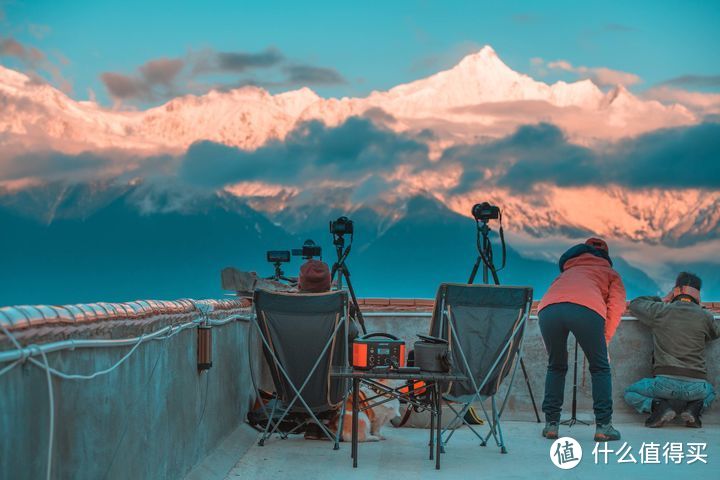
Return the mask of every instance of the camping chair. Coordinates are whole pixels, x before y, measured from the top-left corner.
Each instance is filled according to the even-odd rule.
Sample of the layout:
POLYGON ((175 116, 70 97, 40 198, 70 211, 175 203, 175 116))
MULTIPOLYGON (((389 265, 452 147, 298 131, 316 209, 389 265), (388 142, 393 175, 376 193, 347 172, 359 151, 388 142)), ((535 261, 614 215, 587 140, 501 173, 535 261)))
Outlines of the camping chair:
POLYGON ((510 394, 519 357, 525 325, 532 305, 532 287, 456 284, 443 283, 439 286, 431 322, 430 335, 448 340, 451 361, 453 370, 466 375, 470 380, 461 382, 451 382, 444 385, 443 398, 456 416, 443 431, 443 444, 447 443, 454 433, 456 427, 465 424, 481 441, 481 445, 485 446, 489 437, 493 436, 502 453, 507 453, 500 424, 500 418, 510 394), (490 432, 484 438, 466 420, 466 414, 475 400, 483 401, 491 397, 492 420, 481 402, 481 406, 490 427, 490 432), (502 382, 511 370, 512 374, 502 406, 498 410, 495 397, 502 382), (461 405, 457 408, 451 402, 461 405))
POLYGON ((258 443, 262 446, 267 438, 278 430, 283 438, 311 423, 317 424, 327 438, 334 442, 334 448, 338 449, 345 403, 349 389, 347 379, 330 378, 331 367, 348 367, 348 297, 346 291, 312 294, 285 293, 256 290, 254 294, 255 317, 252 323, 257 327, 276 392, 271 413, 265 412, 268 420, 258 443), (318 419, 324 414, 330 415, 341 407, 340 425, 335 435, 318 419), (298 426, 289 432, 281 432, 278 427, 287 418, 299 419, 298 426))

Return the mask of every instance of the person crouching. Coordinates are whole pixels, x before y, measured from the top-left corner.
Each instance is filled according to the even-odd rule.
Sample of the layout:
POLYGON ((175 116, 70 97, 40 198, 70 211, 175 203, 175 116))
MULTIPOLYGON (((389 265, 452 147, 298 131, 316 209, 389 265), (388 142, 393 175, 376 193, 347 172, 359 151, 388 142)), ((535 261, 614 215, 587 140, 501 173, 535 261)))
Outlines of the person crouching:
POLYGON ((711 312, 704 310, 700 304, 701 279, 692 273, 682 272, 677 277, 674 288, 664 299, 648 296, 638 297, 630 302, 629 308, 639 321, 650 328, 653 340, 653 377, 642 379, 626 388, 624 399, 640 413, 651 413, 644 424, 649 428, 658 428, 680 415, 687 427, 699 428, 702 424, 700 419, 703 409, 708 408, 715 397, 713 386, 706 380, 707 374, 705 354, 705 344, 720 337, 720 329, 711 312))

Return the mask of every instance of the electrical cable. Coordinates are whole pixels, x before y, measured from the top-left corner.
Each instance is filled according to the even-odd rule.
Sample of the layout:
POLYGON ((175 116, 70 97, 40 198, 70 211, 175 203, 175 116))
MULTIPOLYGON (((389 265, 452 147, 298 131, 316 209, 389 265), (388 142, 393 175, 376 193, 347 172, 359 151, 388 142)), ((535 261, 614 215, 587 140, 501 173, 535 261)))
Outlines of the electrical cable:
POLYGON ((54 432, 55 428, 54 421, 54 412, 55 408, 54 401, 54 395, 49 363, 45 352, 41 350, 40 355, 42 356, 45 367, 48 388, 49 408, 49 432, 46 479, 50 480, 51 476, 53 459, 53 454, 54 432))
POLYGON ((21 360, 16 360, 16 361, 7 366, 2 369, 0 369, 0 376, 1 376, 8 372, 21 363, 21 360))
MULTIPOLYGON (((0 376, 8 372, 21 363, 26 360, 45 371, 48 388, 49 410, 49 427, 46 479, 51 480, 53 457, 53 449, 55 430, 55 405, 52 381, 52 375, 68 380, 90 380, 113 371, 125 362, 138 348, 141 344, 148 340, 167 340, 182 331, 203 322, 212 325, 224 325, 232 321, 243 319, 244 315, 232 315, 223 320, 210 320, 207 312, 201 309, 195 308, 203 315, 204 319, 197 319, 179 326, 170 325, 154 333, 150 336, 142 334, 128 352, 118 361, 110 367, 90 374, 69 374, 53 368, 49 365, 46 350, 40 346, 33 344, 24 348, 4 324, 0 322, 0 329, 20 353, 20 357, 12 363, 0 370, 0 376), (42 358, 42 362, 31 356, 38 353, 42 358)), ((127 430, 127 423, 126 427, 106 473, 107 476, 127 430)), ((207 401, 207 393, 209 385, 209 376, 206 385, 205 400, 200 420, 203 418, 207 401)), ((148 384, 153 375, 161 355, 159 353, 148 380, 148 384)), ((67 348, 74 348, 73 342, 69 341, 67 348)), ((106 346, 119 346, 116 342, 106 346)), ((98 346, 102 345, 102 341, 98 341, 98 346)))

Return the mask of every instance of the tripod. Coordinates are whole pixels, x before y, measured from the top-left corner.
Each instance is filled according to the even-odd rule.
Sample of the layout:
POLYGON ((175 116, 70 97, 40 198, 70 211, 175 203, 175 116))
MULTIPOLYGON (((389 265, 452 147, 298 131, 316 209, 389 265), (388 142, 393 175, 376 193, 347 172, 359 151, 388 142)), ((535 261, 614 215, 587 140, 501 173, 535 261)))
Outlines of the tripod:
POLYGON ((571 418, 567 420, 560 422, 563 425, 573 426, 574 424, 579 423, 585 425, 590 425, 590 423, 577 419, 577 378, 578 356, 578 344, 577 339, 575 339, 574 358, 573 388, 572 403, 571 418))
POLYGON ((333 264, 331 272, 331 279, 334 279, 337 273, 337 289, 341 290, 344 276, 351 298, 352 305, 355 310, 355 315, 357 320, 362 328, 363 334, 367 333, 364 320, 353 288, 351 283, 349 270, 345 262, 350 252, 352 244, 352 233, 349 244, 346 248, 344 234, 333 233, 333 245, 335 246, 338 260, 333 264))
POLYGON ((289 277, 286 277, 281 267, 282 262, 278 261, 273 262, 274 267, 275 271, 273 276, 267 277, 269 280, 284 281, 291 283, 293 283, 297 280, 289 277))
MULTIPOLYGON (((469 278, 468 284, 473 284, 481 262, 483 263, 482 275, 483 277, 483 284, 489 284, 489 274, 492 274, 494 285, 500 285, 500 283, 496 268, 493 261, 493 251, 489 236, 491 229, 488 224, 488 218, 483 217, 476 219, 477 227, 477 237, 476 242, 478 251, 478 255, 469 278), (482 235, 482 243, 480 238, 482 235)), ((533 392, 522 356, 520 356, 519 361, 535 414, 537 423, 541 423, 533 392)), ((504 268, 506 255, 504 237, 501 225, 500 233, 503 251, 503 264, 501 268, 504 268)))

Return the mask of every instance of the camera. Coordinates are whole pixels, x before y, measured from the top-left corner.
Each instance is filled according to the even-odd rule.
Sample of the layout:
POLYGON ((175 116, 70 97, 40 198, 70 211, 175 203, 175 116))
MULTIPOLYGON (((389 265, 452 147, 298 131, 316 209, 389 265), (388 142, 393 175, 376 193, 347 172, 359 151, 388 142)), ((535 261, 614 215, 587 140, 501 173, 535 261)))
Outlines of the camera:
POLYGON ((302 249, 292 249, 292 256, 301 256, 306 259, 310 259, 314 257, 321 257, 321 246, 315 244, 313 240, 309 239, 304 242, 302 249))
POLYGON ((500 215, 500 209, 498 206, 492 205, 488 202, 482 202, 484 203, 475 204, 472 208, 472 214, 475 219, 485 222, 492 219, 499 219, 500 215))
POLYGON ((354 226, 352 220, 345 216, 341 216, 336 220, 330 222, 330 233, 334 235, 343 235, 348 234, 352 235, 354 232, 354 226))
POLYGON ((285 263, 290 262, 291 258, 291 254, 289 250, 272 250, 266 252, 267 261, 271 263, 285 263))

